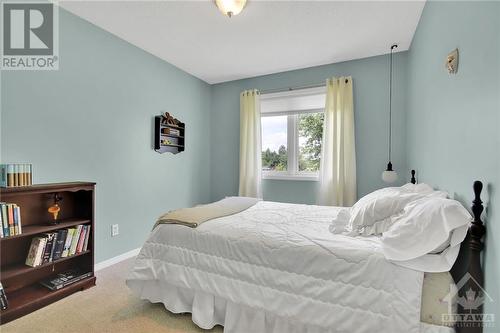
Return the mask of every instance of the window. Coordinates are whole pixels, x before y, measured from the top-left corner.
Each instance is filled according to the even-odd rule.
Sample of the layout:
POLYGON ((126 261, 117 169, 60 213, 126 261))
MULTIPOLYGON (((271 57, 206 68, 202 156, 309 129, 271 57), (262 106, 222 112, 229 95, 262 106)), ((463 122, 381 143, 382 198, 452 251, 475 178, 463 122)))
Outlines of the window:
POLYGON ((288 121, 287 116, 269 116, 261 118, 262 140, 262 171, 274 171, 278 172, 287 171, 288 160, 287 156, 287 133, 288 121))
POLYGON ((323 87, 311 89, 306 89, 290 92, 262 95, 261 102, 262 148, 262 164, 263 178, 274 179, 312 180, 317 179, 320 165, 321 145, 323 128, 325 95, 323 87))

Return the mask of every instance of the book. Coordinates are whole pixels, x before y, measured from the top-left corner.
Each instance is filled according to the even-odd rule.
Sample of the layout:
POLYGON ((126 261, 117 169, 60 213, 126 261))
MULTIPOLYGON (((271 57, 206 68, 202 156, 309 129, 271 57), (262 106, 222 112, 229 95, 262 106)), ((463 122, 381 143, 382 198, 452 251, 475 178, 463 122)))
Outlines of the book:
POLYGON ((3 310, 7 309, 8 307, 8 302, 6 294, 2 284, 0 282, 0 309, 3 310))
POLYGON ((22 234, 21 233, 20 209, 21 208, 16 205, 13 205, 13 211, 14 229, 16 235, 22 234))
POLYGON ((14 186, 19 186, 20 183, 19 178, 19 166, 18 164, 14 164, 14 186))
POLYGON ((60 259, 63 251, 68 231, 67 229, 62 229, 57 232, 57 238, 55 244, 53 253, 52 258, 53 261, 60 259))
POLYGON ((32 166, 31 164, 27 164, 27 178, 28 182, 27 184, 28 186, 32 185, 33 176, 32 173, 32 166))
POLYGON ((0 164, 0 187, 7 187, 7 165, 5 164, 0 164))
POLYGON ((13 204, 7 204, 7 215, 9 227, 9 232, 11 236, 14 235, 16 235, 15 230, 14 224, 13 209, 13 204))
POLYGON ((69 254, 67 255, 71 256, 75 254, 76 254, 76 250, 80 237, 82 230, 83 225, 78 225, 76 228, 76 230, 73 236, 69 252, 69 254))
POLYGON ((0 238, 3 238, 4 236, 3 220, 3 216, 1 212, 1 207, 0 209, 0 238))
POLYGON ((10 164, 7 167, 7 186, 15 186, 14 167, 14 165, 10 164))
POLYGON ((21 186, 25 186, 25 176, 24 178, 25 170, 24 172, 25 167, 24 164, 19 164, 18 167, 18 181, 19 179, 18 185, 21 186))
POLYGON ((11 203, 0 202, 0 229, 2 229, 0 233, 1 237, 6 237, 21 234, 22 232, 21 216, 21 212, 20 207, 15 204, 11 203))
POLYGON ((80 235, 76 249, 76 253, 80 253, 82 252, 85 239, 86 229, 87 231, 87 227, 85 224, 83 227, 82 225, 82 230, 80 234, 80 235))
POLYGON ((68 231, 66 238, 64 247, 62 253, 61 257, 67 257, 69 254, 70 249, 72 241, 73 236, 76 230, 76 228, 69 228, 68 231))
POLYGON ((92 272, 83 272, 78 269, 74 269, 58 274, 53 277, 40 281, 40 284, 46 287, 51 290, 58 290, 79 281, 88 277, 92 276, 92 272))
POLYGON ((49 256, 49 260, 47 261, 52 262, 53 260, 54 253, 55 251, 56 245, 58 233, 57 231, 52 233, 53 235, 53 241, 51 247, 49 256))
POLYGON ((10 236, 10 230, 8 222, 8 218, 7 209, 6 203, 1 203, 0 206, 1 210, 2 218, 4 233, 4 237, 10 236))
POLYGON ((91 225, 88 225, 87 228, 85 238, 83 249, 83 251, 86 251, 88 249, 88 245, 90 233, 91 225))
POLYGON ((32 185, 32 164, 26 163, 17 163, 13 164, 0 164, 0 187, 26 186, 32 185))
POLYGON ((26 259, 25 264, 29 266, 34 267, 38 266, 41 264, 41 260, 45 246, 46 241, 45 238, 41 237, 34 237, 32 240, 27 258, 26 259))
POLYGON ((44 251, 46 247, 47 241, 47 239, 43 237, 42 236, 40 248, 37 252, 36 260, 35 262, 35 266, 39 266, 43 264, 43 259, 44 251))
POLYGON ((54 240, 56 233, 46 233, 42 236, 46 239, 46 243, 45 248, 43 254, 42 260, 42 264, 45 263, 50 262, 50 257, 52 252, 52 248, 54 244, 54 240))

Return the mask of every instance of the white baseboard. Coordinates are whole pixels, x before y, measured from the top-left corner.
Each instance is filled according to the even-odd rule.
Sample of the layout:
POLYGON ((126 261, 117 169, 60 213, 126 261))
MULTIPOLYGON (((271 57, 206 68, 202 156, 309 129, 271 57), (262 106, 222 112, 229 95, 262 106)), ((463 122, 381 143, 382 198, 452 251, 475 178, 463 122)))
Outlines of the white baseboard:
POLYGON ((94 269, 96 271, 98 271, 115 264, 138 255, 140 251, 141 248, 137 248, 135 249, 122 254, 95 264, 94 269))

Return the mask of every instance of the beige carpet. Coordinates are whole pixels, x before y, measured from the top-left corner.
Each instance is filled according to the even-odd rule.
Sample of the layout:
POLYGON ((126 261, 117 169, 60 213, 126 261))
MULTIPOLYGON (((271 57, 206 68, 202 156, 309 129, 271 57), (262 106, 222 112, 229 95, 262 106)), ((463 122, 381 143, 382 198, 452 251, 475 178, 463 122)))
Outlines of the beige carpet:
POLYGON ((117 264, 97 272, 97 286, 82 292, 78 292, 64 299, 0 327, 1 333, 71 333, 88 332, 103 333, 107 332, 128 333, 179 333, 222 332, 222 328, 218 326, 210 331, 202 330, 192 323, 190 314, 173 314, 167 311, 162 304, 154 304, 140 300, 132 294, 124 282, 128 269, 132 263, 132 259, 117 264))

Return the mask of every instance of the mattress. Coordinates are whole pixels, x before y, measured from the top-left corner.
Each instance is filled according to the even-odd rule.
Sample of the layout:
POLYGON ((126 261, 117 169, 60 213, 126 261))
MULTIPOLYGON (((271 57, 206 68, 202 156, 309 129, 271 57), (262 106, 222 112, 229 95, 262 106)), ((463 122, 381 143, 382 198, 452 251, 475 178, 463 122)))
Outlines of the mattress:
POLYGON ((127 280, 128 286, 141 297, 154 302, 161 302, 172 312, 193 312, 193 321, 203 328, 210 328, 217 324, 225 325, 225 332, 372 332, 380 329, 386 332, 432 333, 451 332, 449 328, 421 323, 420 319, 423 273, 395 265, 385 260, 377 237, 352 237, 328 233, 328 226, 341 208, 266 202, 259 202, 254 206, 238 214, 209 221, 194 229, 179 225, 162 225, 155 228, 141 250, 127 280))

